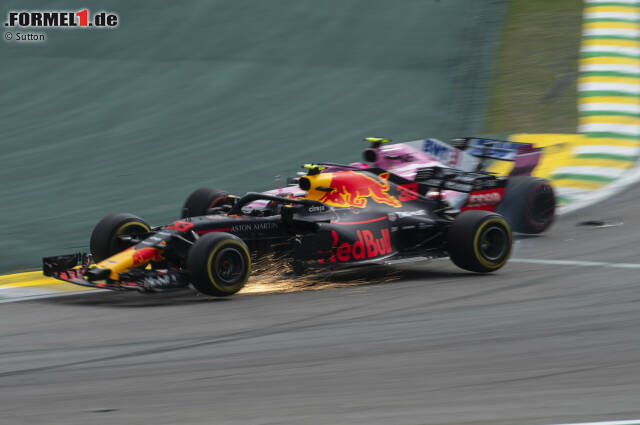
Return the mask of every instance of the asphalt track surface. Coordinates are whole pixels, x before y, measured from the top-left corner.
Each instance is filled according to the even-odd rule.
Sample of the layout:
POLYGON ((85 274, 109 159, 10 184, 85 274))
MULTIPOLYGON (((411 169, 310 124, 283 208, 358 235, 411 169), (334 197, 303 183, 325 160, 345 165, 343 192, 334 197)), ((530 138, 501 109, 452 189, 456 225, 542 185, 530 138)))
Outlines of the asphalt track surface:
MULTIPOLYGON (((637 349, 640 343, 640 288, 637 270, 630 269, 511 263, 496 274, 485 276, 461 272, 447 261, 441 260, 404 269, 400 280, 330 289, 279 294, 247 294, 220 301, 190 294, 154 296, 104 293, 11 303, 0 307, 0 424, 210 424, 542 424, 639 418, 640 362, 637 349)), ((559 219, 549 235, 517 239, 515 258, 637 263, 640 190, 634 189, 607 202, 559 219), (586 219, 609 219, 621 225, 597 228, 576 225, 586 219)))

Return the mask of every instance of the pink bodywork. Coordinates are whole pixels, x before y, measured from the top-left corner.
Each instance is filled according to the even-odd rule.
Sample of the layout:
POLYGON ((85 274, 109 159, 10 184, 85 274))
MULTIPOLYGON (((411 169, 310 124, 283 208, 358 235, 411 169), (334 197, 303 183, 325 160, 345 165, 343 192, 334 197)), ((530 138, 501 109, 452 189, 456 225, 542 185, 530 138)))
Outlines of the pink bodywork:
MULTIPOLYGON (((371 165, 374 167, 384 169, 409 180, 414 180, 418 169, 429 167, 449 167, 434 157, 426 153, 419 150, 408 144, 398 143, 400 144, 385 145, 375 148, 370 148, 377 150, 377 160, 371 165)), ((448 190, 444 190, 441 195, 443 199, 447 200, 450 204, 457 204, 465 200, 468 194, 448 190)), ((359 163, 353 163, 359 165, 366 169, 369 164, 359 163)), ((457 151, 457 155, 464 155, 463 151, 457 151)), ((457 158, 452 160, 452 163, 457 162, 457 158)))
MULTIPOLYGON (((414 179, 418 169, 433 166, 438 166, 448 168, 448 166, 439 161, 435 158, 407 144, 399 143, 380 147, 376 149, 378 152, 378 160, 371 164, 358 162, 349 164, 350 168, 337 166, 329 166, 322 172, 330 172, 351 169, 350 167, 357 167, 363 169, 373 167, 388 170, 395 174, 410 180, 414 179), (397 159, 388 158, 389 156, 400 157, 397 159)), ((307 193, 303 191, 297 186, 288 186, 263 192, 266 194, 285 197, 293 196, 298 197, 304 196, 307 193)), ((456 204, 460 202, 464 202, 468 194, 448 190, 442 192, 443 199, 456 204)), ((265 206, 268 201, 255 201, 249 205, 253 208, 260 208, 265 206)))
MULTIPOLYGON (((479 163, 478 159, 461 150, 447 146, 448 154, 444 161, 420 150, 422 141, 409 142, 386 145, 368 149, 377 160, 369 164, 360 162, 352 163, 348 167, 340 166, 329 166, 322 172, 329 172, 350 169, 354 167, 364 169, 372 167, 387 170, 409 180, 414 180, 418 169, 429 167, 457 168, 466 171, 474 171, 479 163)), ((529 144, 520 144, 513 159, 514 166, 509 176, 529 175, 539 162, 542 152, 540 148, 535 148, 529 144)), ((440 196, 456 208, 462 207, 469 194, 445 189, 440 196)), ((265 194, 287 197, 292 196, 301 197, 306 194, 296 185, 266 191, 265 194)), ((256 201, 249 205, 254 208, 264 207, 268 201, 256 201)))

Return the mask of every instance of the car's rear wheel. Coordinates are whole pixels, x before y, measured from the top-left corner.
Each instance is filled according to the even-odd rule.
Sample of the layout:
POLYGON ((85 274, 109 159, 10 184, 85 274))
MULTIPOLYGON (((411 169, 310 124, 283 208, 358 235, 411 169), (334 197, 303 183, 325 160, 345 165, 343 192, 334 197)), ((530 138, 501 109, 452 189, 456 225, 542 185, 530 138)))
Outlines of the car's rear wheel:
POLYGON ((190 194, 190 195, 186 200, 181 211, 181 218, 185 218, 206 215, 211 208, 223 205, 228 201, 229 194, 223 191, 211 188, 200 188, 190 194))
POLYGON ((190 248, 187 259, 187 267, 193 286, 199 291, 208 295, 221 297, 233 295, 241 289, 247 281, 251 271, 251 260, 247 246, 239 237, 226 233, 212 233, 201 237, 190 248))
POLYGON ((505 217, 514 231, 522 233, 533 234, 541 233, 550 227, 554 219, 556 204, 556 200, 553 188, 547 180, 528 176, 509 177, 503 201, 497 207, 496 211, 505 217))
POLYGON ((448 249, 451 260, 460 268, 471 271, 485 273, 497 270, 506 264, 511 252, 513 241, 510 227, 504 218, 498 214, 479 210, 469 210, 458 215, 450 227, 448 235, 448 249))
POLYGON ((150 231, 150 226, 142 219, 132 214, 124 213, 116 213, 107 215, 96 225, 91 235, 90 244, 90 251, 95 262, 99 262, 133 245, 132 240, 139 238, 150 231))

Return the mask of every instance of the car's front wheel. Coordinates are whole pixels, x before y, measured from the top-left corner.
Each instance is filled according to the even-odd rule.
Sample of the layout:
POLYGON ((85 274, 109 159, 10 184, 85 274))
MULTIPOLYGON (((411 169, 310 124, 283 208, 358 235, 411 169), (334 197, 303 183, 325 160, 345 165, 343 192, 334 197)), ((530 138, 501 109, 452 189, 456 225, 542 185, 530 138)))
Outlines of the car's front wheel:
POLYGON ((456 217, 448 232, 448 249, 451 260, 460 268, 471 271, 485 273, 497 270, 506 264, 511 252, 513 242, 511 230, 504 218, 499 214, 478 210, 470 210, 462 213, 456 217))
POLYGON ((150 226, 142 219, 132 214, 124 213, 116 213, 107 215, 96 225, 91 235, 90 244, 90 251, 95 262, 99 262, 133 245, 132 240, 138 239, 150 231, 150 226))
POLYGON ((247 246, 239 237, 226 233, 213 233, 200 237, 190 248, 187 259, 187 267, 193 286, 199 291, 208 295, 221 297, 235 294, 244 286, 249 277, 251 270, 251 260, 247 246))

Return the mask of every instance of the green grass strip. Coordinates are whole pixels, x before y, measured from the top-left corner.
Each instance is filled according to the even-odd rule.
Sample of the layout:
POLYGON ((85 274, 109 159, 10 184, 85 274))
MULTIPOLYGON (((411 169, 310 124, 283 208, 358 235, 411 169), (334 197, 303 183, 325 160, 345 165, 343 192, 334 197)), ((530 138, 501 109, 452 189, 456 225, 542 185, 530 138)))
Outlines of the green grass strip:
POLYGON ((556 199, 559 204, 568 204, 572 202, 573 200, 572 198, 565 196, 556 196, 556 199))
POLYGON ((581 52, 580 57, 584 58, 603 57, 614 57, 627 58, 636 59, 640 58, 640 55, 631 55, 619 53, 611 52, 581 52))
POLYGON ((584 111, 580 112, 581 117, 582 116, 619 116, 632 117, 636 118, 640 117, 640 114, 636 113, 627 112, 613 111, 584 111))
POLYGON ((605 183, 609 183, 617 179, 612 177, 607 177, 595 175, 580 174, 564 173, 560 173, 558 174, 553 174, 550 178, 555 180, 564 179, 578 180, 598 182, 605 183))
POLYGON ((596 90, 592 91, 580 91, 579 94, 580 97, 610 96, 631 97, 637 98, 639 96, 634 93, 623 92, 617 91, 601 91, 596 90))
POLYGON ((628 3, 612 1, 613 2, 592 3, 585 7, 585 11, 588 12, 588 9, 596 7, 612 6, 621 7, 637 7, 635 6, 637 5, 628 3))
POLYGON ((583 135, 589 138, 614 138, 630 140, 638 141, 640 144, 640 137, 637 136, 624 134, 607 132, 591 132, 587 133, 583 133, 583 135))
POLYGON ((614 18, 591 18, 587 19, 584 19, 584 23, 610 22, 631 23, 633 23, 637 22, 636 20, 632 18, 628 19, 614 18))
POLYGON ((615 71, 589 71, 580 73, 581 77, 601 76, 606 77, 617 77, 636 78, 640 77, 640 68, 637 73, 631 73, 615 71))
POLYGON ((586 159, 593 159, 614 160, 619 161, 630 162, 634 163, 638 158, 638 156, 628 156, 612 154, 592 153, 585 153, 583 154, 579 154, 575 155, 575 158, 586 159))
POLYGON ((634 41, 639 41, 640 37, 631 37, 616 35, 596 35, 592 36, 585 36, 581 38, 584 40, 613 40, 634 41))

